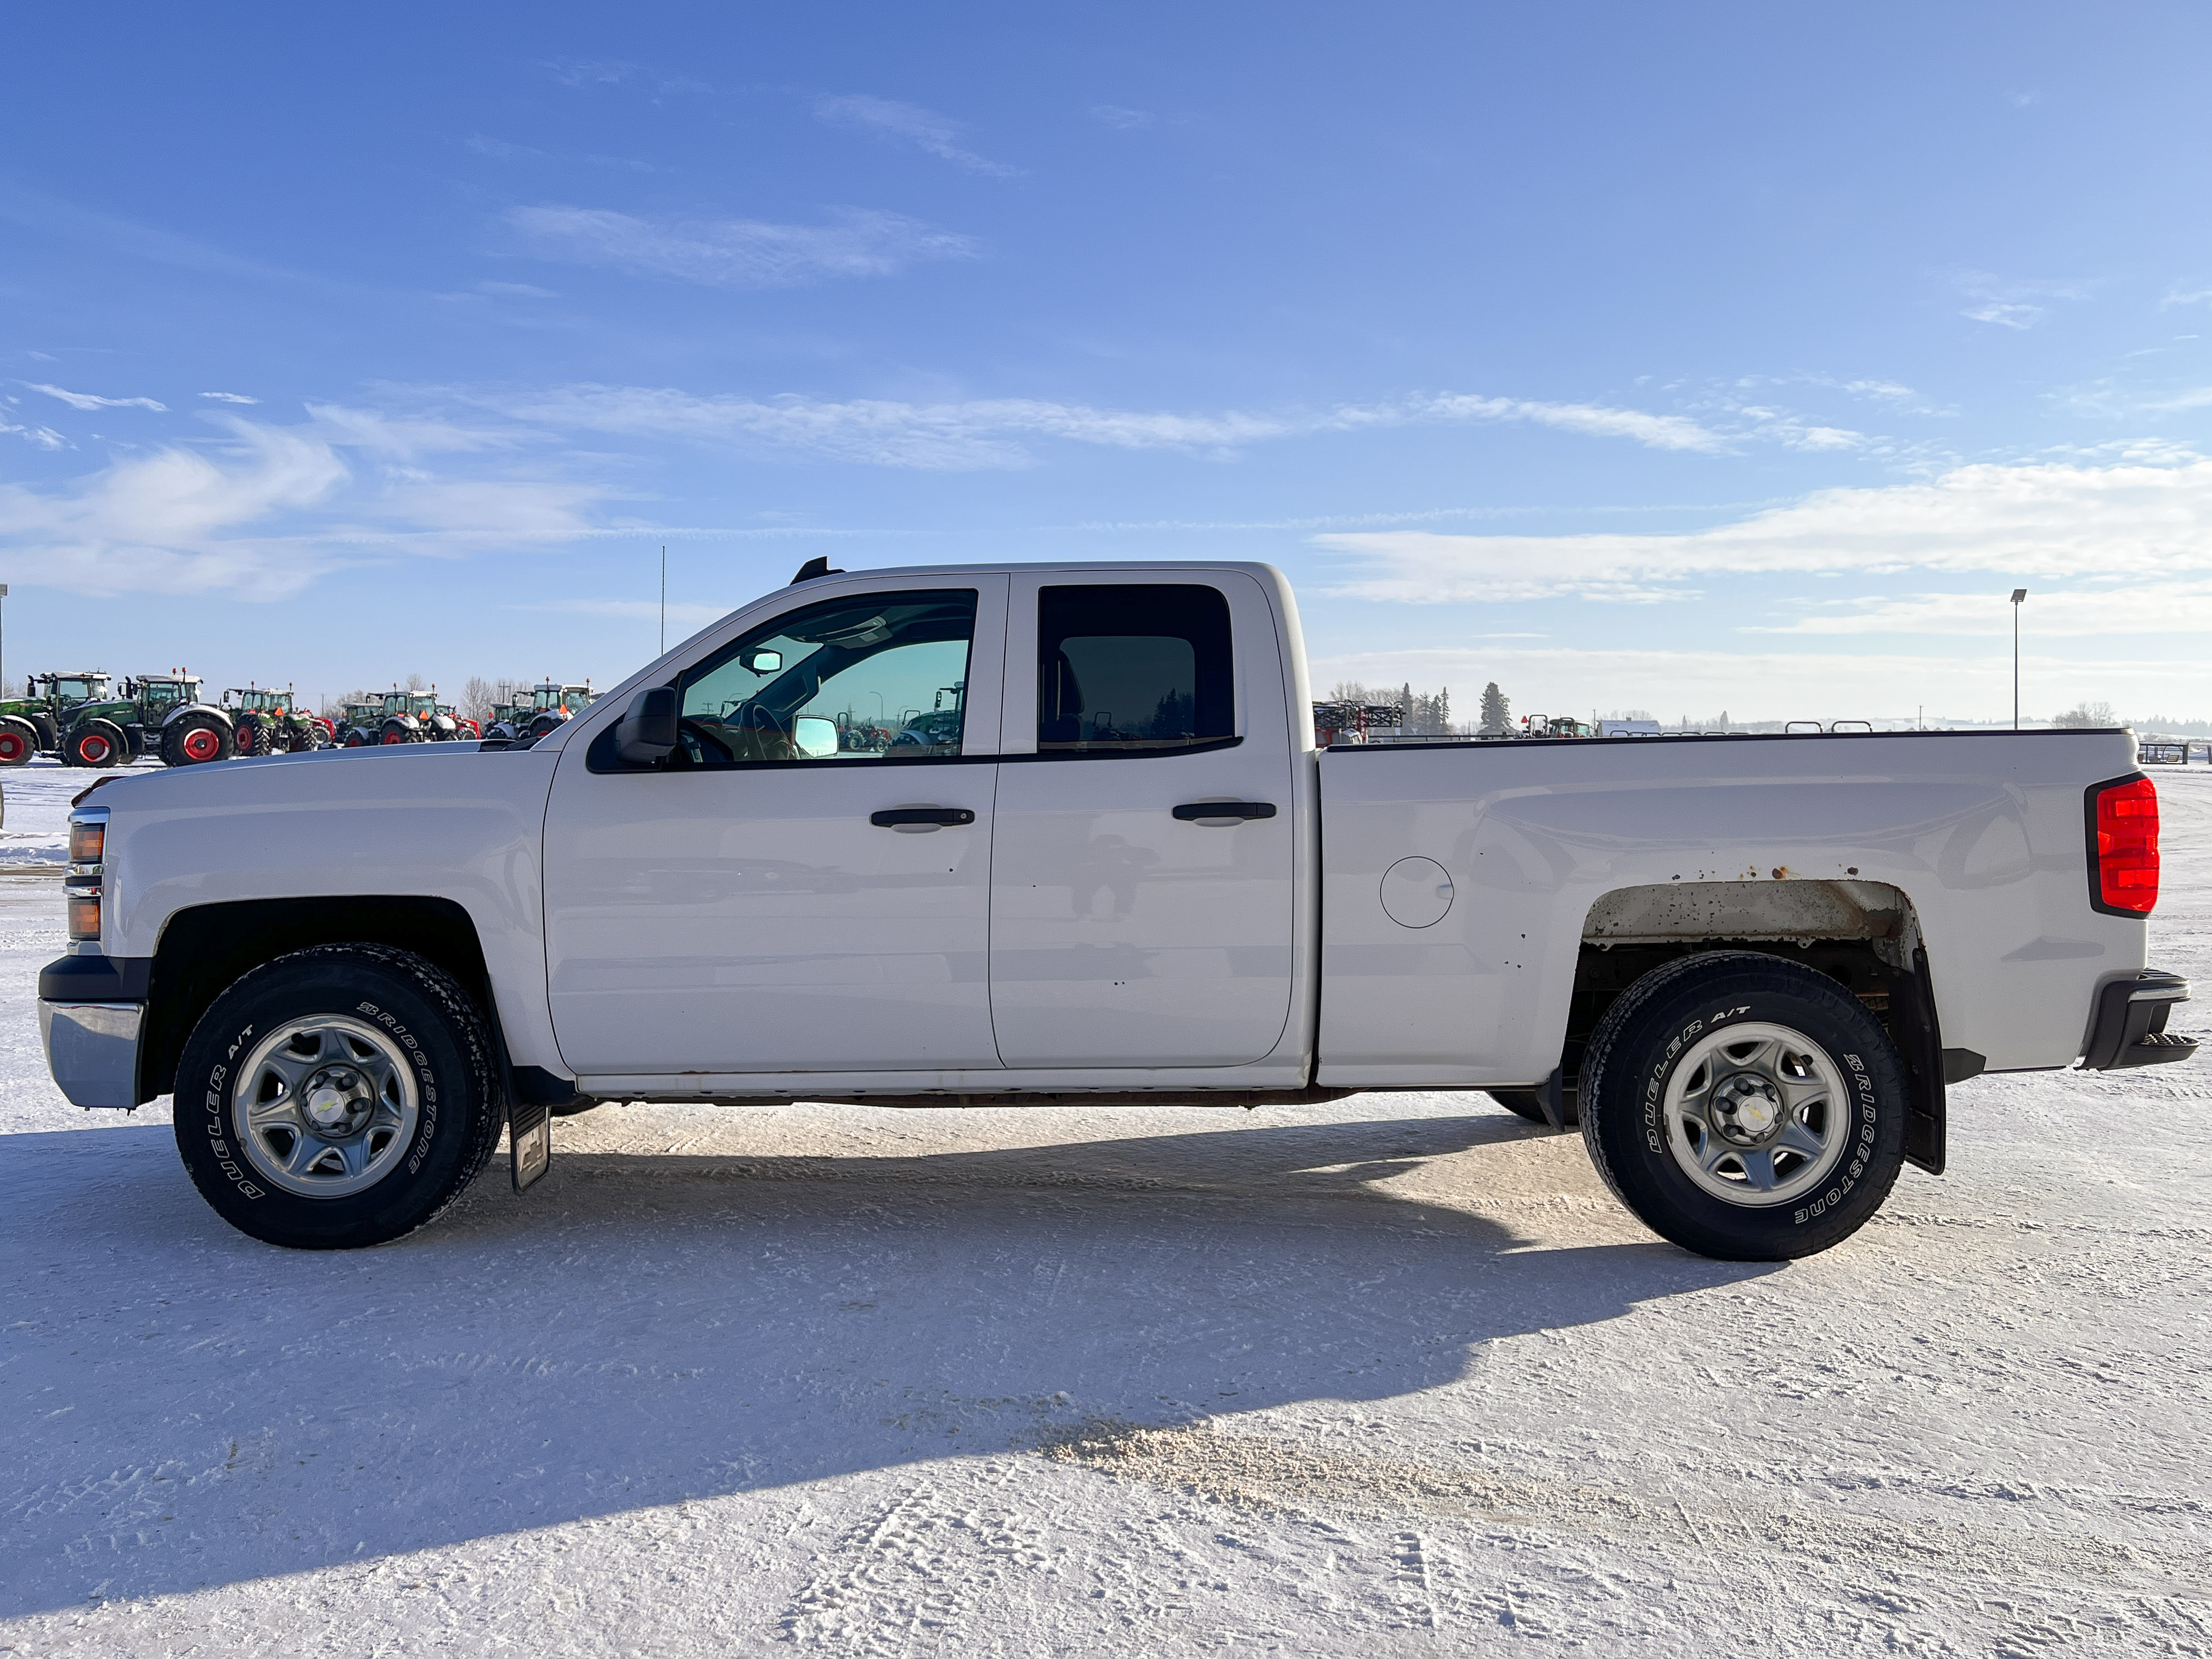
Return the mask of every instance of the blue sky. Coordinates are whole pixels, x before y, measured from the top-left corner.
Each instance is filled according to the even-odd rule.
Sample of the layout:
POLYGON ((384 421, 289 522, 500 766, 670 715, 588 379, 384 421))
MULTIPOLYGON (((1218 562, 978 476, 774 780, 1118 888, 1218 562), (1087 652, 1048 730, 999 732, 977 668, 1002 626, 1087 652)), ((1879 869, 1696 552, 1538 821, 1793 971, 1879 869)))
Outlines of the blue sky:
POLYGON ((824 553, 841 567, 1048 557, 1266 558, 1297 580, 1319 676, 1449 684, 1463 707, 1492 678, 1523 708, 1815 718, 2008 713, 2010 588, 2024 585, 2028 713, 2102 698, 2131 715, 2212 716, 2212 234, 2203 173, 2212 16, 2195 6, 1123 4, 461 6, 12 9, 0 33, 0 580, 8 580, 6 669, 171 667, 329 693, 409 674, 620 678, 653 652, 659 547, 668 546, 672 640, 824 553))

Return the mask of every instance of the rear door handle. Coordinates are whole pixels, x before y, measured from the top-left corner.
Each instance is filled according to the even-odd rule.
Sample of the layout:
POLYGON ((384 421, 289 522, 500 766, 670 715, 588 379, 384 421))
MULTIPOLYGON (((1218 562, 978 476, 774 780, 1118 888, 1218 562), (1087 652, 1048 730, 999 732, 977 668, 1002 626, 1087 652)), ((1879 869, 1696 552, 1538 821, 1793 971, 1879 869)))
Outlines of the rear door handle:
POLYGON ((1195 822, 1209 820, 1251 820, 1273 818, 1278 811, 1273 803, 1239 801, 1210 801, 1180 805, 1172 808, 1172 816, 1179 821, 1195 822))
POLYGON ((973 810, 930 806, 916 806, 876 811, 870 815, 872 825, 888 828, 957 826, 973 823, 976 819, 973 810))

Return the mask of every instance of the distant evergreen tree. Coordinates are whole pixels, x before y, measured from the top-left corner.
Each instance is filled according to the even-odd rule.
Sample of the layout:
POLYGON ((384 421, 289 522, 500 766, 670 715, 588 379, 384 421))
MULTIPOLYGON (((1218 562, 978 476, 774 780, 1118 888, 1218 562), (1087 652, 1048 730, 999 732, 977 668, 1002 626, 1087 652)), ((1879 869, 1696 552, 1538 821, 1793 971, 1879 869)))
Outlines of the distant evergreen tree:
POLYGON ((1510 718, 1509 701, 1494 681, 1486 684, 1480 705, 1479 732, 1488 736, 1504 734, 1510 732, 1510 718))

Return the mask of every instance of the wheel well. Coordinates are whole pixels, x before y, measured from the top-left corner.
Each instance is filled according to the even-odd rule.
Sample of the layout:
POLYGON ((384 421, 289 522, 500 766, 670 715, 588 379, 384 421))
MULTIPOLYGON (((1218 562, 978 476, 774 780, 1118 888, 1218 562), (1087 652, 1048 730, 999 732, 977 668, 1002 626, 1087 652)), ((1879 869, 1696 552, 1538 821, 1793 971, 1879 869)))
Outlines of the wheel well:
POLYGON ((191 907, 173 914, 162 930, 152 963, 148 1018, 137 1092, 142 1102, 171 1091, 181 1050, 193 1027, 222 992, 250 969, 294 950, 325 944, 375 943, 414 951, 451 973, 488 1013, 491 1011, 488 975, 475 926, 465 908, 453 900, 418 896, 353 896, 256 901, 191 907))
POLYGON ((1601 897, 1584 922, 1561 1062, 1562 1085, 1574 1088, 1588 1040, 1614 1000, 1644 974, 1668 961, 1715 951, 1752 951, 1801 963, 1839 982, 1881 1023, 1905 1061, 1913 1098, 1906 1156, 1917 1164, 1940 1175, 1944 1160, 1945 1059, 1917 915, 1906 894, 1886 884, 1853 879, 1826 881, 1792 878, 1778 870, 1773 880, 1670 884, 1620 890, 1601 897))

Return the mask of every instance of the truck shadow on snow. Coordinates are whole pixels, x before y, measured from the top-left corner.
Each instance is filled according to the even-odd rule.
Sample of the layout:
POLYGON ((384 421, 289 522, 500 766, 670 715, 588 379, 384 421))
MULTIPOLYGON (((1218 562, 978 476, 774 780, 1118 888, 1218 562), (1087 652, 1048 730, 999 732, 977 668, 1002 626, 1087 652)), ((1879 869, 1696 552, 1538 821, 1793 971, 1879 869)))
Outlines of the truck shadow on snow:
POLYGON ((1614 1319, 1640 1303, 1735 1283, 1770 1268, 1706 1261, 1655 1242, 1538 1249, 1494 1221, 1377 1188, 1377 1182, 1449 1156, 1474 1181, 1533 1132, 1492 1115, 1240 1128, 1022 1149, 834 1158, 567 1155, 527 1198, 487 1187, 437 1226, 392 1247, 333 1255, 276 1251, 230 1232, 191 1191, 165 1127, 0 1138, 12 1278, 6 1371, 13 1397, 0 1616, 269 1577, 639 1508, 964 1455, 1018 1453, 1091 1420, 1161 1425, 1299 1401, 1383 1400, 1452 1382, 1486 1341, 1614 1319))

